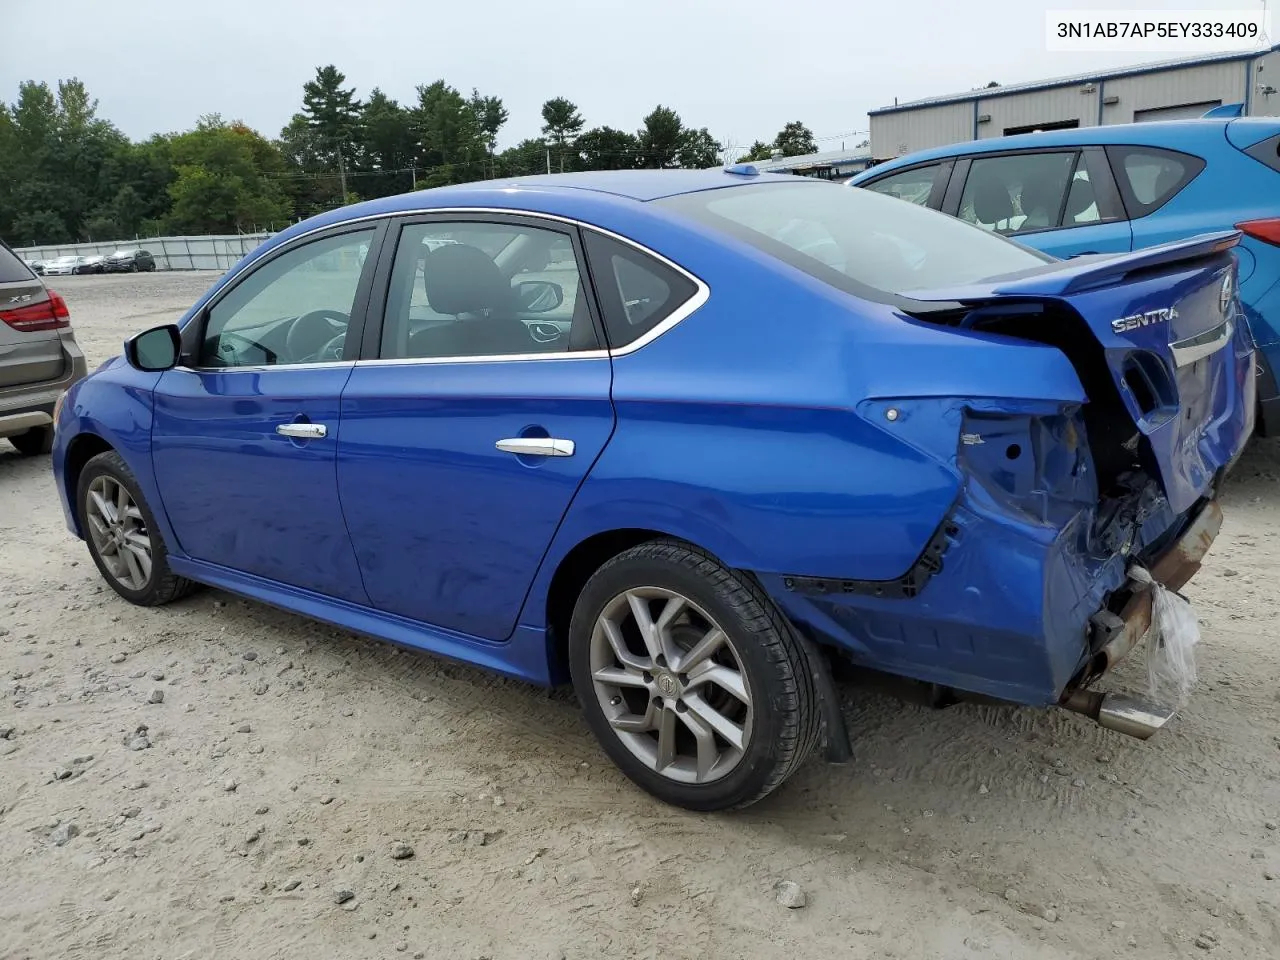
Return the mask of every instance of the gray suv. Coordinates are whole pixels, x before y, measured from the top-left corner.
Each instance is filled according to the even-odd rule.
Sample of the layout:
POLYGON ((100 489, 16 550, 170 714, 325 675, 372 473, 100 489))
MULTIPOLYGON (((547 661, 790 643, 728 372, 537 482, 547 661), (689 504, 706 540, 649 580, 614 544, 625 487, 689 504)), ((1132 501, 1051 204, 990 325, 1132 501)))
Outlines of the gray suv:
POLYGON ((10 248, 0 240, 0 439, 7 439, 23 455, 47 454, 52 447, 55 404, 66 389, 86 375, 86 360, 73 335, 67 304, 59 295, 51 291, 10 248))

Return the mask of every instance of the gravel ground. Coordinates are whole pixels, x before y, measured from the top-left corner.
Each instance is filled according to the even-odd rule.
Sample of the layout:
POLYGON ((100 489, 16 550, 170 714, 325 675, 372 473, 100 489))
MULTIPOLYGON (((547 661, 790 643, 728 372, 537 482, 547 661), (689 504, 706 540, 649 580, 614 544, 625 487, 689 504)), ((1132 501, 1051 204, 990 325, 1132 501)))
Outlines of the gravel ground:
MULTIPOLYGON (((627 784, 591 741, 569 695, 545 693, 209 590, 159 611, 131 608, 102 585, 83 545, 66 533, 45 460, 24 460, 0 446, 0 958, 282 957, 609 958, 833 957, 914 959, 1280 957, 1280 660, 1276 640, 1280 443, 1257 442, 1225 492, 1226 526, 1201 575, 1186 589, 1202 620, 1201 681, 1186 709, 1151 742, 1135 742, 1063 713, 960 705, 937 713, 855 680, 843 686, 857 762, 839 769, 813 761, 772 798, 740 815, 692 816, 660 805, 627 784)), ((213 280, 212 274, 58 278, 92 367, 115 351, 127 333, 177 316, 213 280)), ((1139 690, 1144 676, 1137 661, 1126 664, 1109 686, 1139 690)))

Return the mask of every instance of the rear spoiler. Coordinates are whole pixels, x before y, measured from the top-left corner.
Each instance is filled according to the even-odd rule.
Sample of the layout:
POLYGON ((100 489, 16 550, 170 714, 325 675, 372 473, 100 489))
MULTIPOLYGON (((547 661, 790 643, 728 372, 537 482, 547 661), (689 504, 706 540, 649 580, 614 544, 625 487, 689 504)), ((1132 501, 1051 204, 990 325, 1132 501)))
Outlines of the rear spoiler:
POLYGON ((953 288, 904 292, 904 299, 925 303, 948 301, 959 304, 999 297, 1060 297, 1117 284, 1136 273, 1142 273, 1185 262, 1220 255, 1237 245, 1242 237, 1240 231, 1222 231, 1115 255, 1091 255, 1060 261, 1023 273, 992 278, 986 281, 953 288))

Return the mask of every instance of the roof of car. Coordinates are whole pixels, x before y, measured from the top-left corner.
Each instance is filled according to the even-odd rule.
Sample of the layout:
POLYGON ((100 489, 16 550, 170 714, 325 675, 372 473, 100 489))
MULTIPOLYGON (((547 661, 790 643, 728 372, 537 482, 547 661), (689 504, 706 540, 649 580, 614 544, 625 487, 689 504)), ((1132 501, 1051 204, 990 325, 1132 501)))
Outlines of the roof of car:
POLYGON ((1275 118, 1256 117, 1252 118, 1205 118, 1071 128, 961 142, 917 151, 875 166, 853 178, 854 183, 864 182, 893 169, 935 159, 993 152, 1011 151, 1039 147, 1121 144, 1190 148, 1208 139, 1225 144, 1225 129, 1229 123, 1257 127, 1259 139, 1266 136, 1277 123, 1275 118))
POLYGON ((542 213, 571 217, 585 217, 588 211, 599 210, 602 204, 612 207, 641 203, 675 195, 765 182, 820 183, 814 180, 787 174, 745 173, 720 168, 701 170, 652 170, 606 171, 542 175, 471 182, 375 199, 325 212, 299 223, 274 236, 259 249, 268 249, 299 234, 348 221, 439 209, 478 208, 542 213))

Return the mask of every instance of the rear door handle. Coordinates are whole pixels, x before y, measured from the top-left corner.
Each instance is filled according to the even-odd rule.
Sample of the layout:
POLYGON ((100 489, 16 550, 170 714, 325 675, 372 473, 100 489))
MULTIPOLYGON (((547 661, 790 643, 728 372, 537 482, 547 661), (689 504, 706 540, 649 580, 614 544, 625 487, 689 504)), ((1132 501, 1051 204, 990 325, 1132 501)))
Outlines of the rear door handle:
POLYGON ((283 436, 300 439, 313 439, 324 438, 327 434, 326 425, 306 422, 281 424, 276 427, 276 433, 283 436))
POLYGON ((495 445, 498 450, 523 456, 569 457, 575 453, 575 444, 572 440, 552 438, 523 437, 498 440, 495 445))

